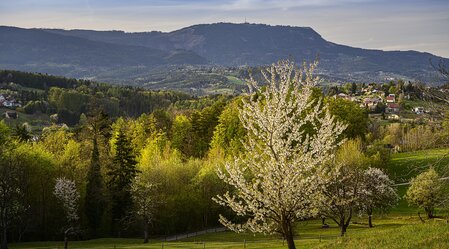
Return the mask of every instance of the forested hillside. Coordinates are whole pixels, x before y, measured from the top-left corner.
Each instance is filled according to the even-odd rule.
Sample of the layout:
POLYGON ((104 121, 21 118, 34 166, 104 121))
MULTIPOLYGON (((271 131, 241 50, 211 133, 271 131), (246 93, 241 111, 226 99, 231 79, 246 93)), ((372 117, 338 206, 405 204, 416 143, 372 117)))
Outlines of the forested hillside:
POLYGON ((10 91, 9 95, 17 101, 23 104, 23 111, 28 114, 40 113, 53 114, 57 114, 57 122, 70 125, 74 125, 78 123, 81 115, 85 115, 95 109, 103 109, 111 118, 116 118, 120 116, 129 117, 137 117, 144 113, 148 113, 163 108, 167 108, 176 104, 182 106, 190 100, 194 100, 196 98, 184 93, 169 91, 152 91, 130 87, 121 87, 85 80, 80 80, 35 73, 27 73, 16 71, 4 70, 0 72, 0 82, 3 89, 10 91))

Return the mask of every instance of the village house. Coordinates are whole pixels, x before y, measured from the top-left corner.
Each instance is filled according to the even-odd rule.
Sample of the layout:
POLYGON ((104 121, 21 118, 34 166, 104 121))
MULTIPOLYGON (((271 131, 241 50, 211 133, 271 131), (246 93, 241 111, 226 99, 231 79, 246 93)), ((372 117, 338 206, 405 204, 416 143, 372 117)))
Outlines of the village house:
POLYGON ((387 106, 385 110, 385 113, 398 113, 400 109, 400 108, 399 104, 395 103, 387 103, 387 106))
POLYGON ((0 95, 0 105, 2 106, 11 108, 16 107, 21 107, 21 104, 15 100, 16 99, 6 97, 2 95, 0 95))
POLYGON ((13 119, 17 119, 18 117, 18 113, 14 111, 6 111, 4 115, 6 118, 13 119))
POLYGON ((386 98, 386 102, 389 103, 395 103, 396 102, 395 99, 395 94, 389 94, 386 98))
POLYGON ((351 96, 344 93, 338 93, 340 94, 336 95, 337 98, 348 99, 346 100, 351 100, 351 96))
POLYGON ((399 120, 400 119, 399 115, 395 114, 387 114, 386 117, 386 119, 391 120, 399 120))
POLYGON ((366 108, 370 110, 375 110, 375 109, 378 104, 378 103, 382 103, 382 99, 379 97, 374 97, 370 98, 365 98, 361 104, 360 103, 360 107, 366 108))
POLYGON ((425 112, 423 107, 416 107, 414 109, 413 107, 413 111, 416 112, 414 113, 420 115, 424 113, 425 112))

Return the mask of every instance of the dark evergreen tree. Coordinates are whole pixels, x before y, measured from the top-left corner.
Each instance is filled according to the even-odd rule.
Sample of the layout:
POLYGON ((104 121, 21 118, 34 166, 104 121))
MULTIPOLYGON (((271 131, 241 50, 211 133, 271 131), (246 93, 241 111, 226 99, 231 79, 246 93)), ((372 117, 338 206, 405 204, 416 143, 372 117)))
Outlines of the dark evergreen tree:
POLYGON ((109 178, 108 185, 111 197, 112 225, 113 232, 120 237, 123 223, 128 214, 132 208, 131 184, 138 171, 136 168, 136 162, 130 142, 123 132, 120 130, 116 133, 114 145, 115 149, 115 153, 112 164, 108 173, 109 178))
POLYGON ((99 154, 98 146, 96 137, 94 135, 93 142, 93 147, 92 154, 87 180, 85 202, 85 211, 88 222, 89 227, 92 237, 97 237, 98 233, 98 229, 101 225, 101 221, 104 211, 104 195, 103 178, 101 174, 101 170, 99 154))
POLYGON ((98 237, 98 229, 100 228, 102 219, 105 209, 104 180, 101 171, 100 153, 99 151, 98 140, 107 137, 109 133, 109 120, 107 115, 102 111, 97 110, 92 112, 87 123, 88 133, 92 138, 93 146, 89 170, 88 172, 86 189, 85 204, 85 212, 88 222, 89 229, 92 237, 98 237))

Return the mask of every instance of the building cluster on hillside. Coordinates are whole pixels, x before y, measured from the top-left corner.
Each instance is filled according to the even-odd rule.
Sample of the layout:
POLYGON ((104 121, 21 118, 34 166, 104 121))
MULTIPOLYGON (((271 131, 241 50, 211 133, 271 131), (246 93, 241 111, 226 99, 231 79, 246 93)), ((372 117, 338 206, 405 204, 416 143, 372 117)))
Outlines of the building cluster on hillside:
POLYGON ((12 97, 7 95, 0 94, 0 106, 11 108, 20 107, 22 106, 21 103, 12 97))
MULTIPOLYGON (((410 99, 410 95, 406 95, 401 91, 400 95, 393 93, 388 93, 386 94, 383 90, 379 89, 374 85, 363 86, 363 87, 357 91, 353 91, 353 93, 339 93, 333 96, 336 98, 340 98, 344 99, 358 103, 360 107, 367 109, 370 113, 385 114, 385 119, 395 120, 399 120, 401 117, 398 115, 402 112, 400 102, 406 99, 410 99)), ((421 115, 427 112, 423 107, 414 107, 412 110, 413 113, 417 115, 421 115)))

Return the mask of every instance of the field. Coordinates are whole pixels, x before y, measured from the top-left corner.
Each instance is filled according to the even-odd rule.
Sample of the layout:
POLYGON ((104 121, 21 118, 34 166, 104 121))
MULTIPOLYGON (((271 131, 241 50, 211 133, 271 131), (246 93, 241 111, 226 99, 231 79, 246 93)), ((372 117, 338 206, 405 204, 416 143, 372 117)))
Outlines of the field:
MULTIPOLYGON (((343 239, 335 235, 338 229, 334 226, 329 229, 321 229, 317 223, 308 224, 298 230, 300 230, 300 237, 295 240, 297 248, 446 248, 449 243, 449 226, 445 221, 437 220, 430 221, 424 224, 420 223, 416 218, 404 217, 400 218, 392 218, 375 221, 375 228, 368 228, 363 224, 351 225, 346 236, 343 239), (307 233, 301 234, 302 229, 306 229, 307 233)), ((243 248, 254 249, 271 248, 275 249, 287 248, 283 241, 276 238, 265 237, 248 234, 243 235, 230 232, 222 232, 218 233, 200 236, 181 241, 173 242, 164 242, 156 240, 152 240, 149 244, 143 244, 141 239, 102 239, 86 241, 69 242, 69 248, 102 249, 110 248, 125 249, 139 249, 143 248, 154 249, 159 248, 170 249, 193 248, 243 248)), ((11 244, 10 249, 40 249, 63 248, 62 242, 30 242, 32 243, 11 244)))
MULTIPOLYGON (((18 119, 11 119, 3 118, 3 116, 0 116, 0 120, 4 120, 10 127, 14 127, 17 125, 24 124, 22 123, 27 123, 31 126, 32 132, 33 133, 41 134, 43 128, 46 127, 50 126, 52 124, 49 116, 48 115, 39 113, 40 114, 32 114, 32 115, 19 112, 18 115, 19 115, 18 119)), ((0 115, 2 115, 7 111, 11 111, 10 109, 2 107, 0 107, 0 115)))
MULTIPOLYGON (((375 214, 373 220, 374 228, 368 228, 366 216, 355 216, 344 238, 338 237, 339 229, 331 220, 325 220, 331 227, 327 229, 321 228, 321 220, 306 221, 299 223, 296 229, 298 235, 296 239, 297 248, 447 248, 449 244, 449 226, 446 220, 442 219, 430 220, 423 224, 417 217, 417 208, 409 207, 403 197, 398 206, 393 209, 389 215, 375 214)), ((279 237, 248 234, 236 234, 232 232, 219 232, 189 238, 174 242, 165 242, 160 239, 152 239, 149 244, 143 244, 141 239, 104 239, 70 242, 69 248, 103 249, 110 248, 136 249, 145 248, 153 249, 160 248, 164 249, 189 248, 246 248, 251 249, 274 248, 288 248, 279 237)), ((426 169, 428 165, 433 165, 441 171, 448 166, 449 161, 447 157, 448 149, 435 149, 410 153, 401 153, 393 155, 389 167, 398 179, 407 181, 421 171, 426 169)), ((26 243, 11 244, 10 249, 44 249, 63 248, 62 242, 32 242, 26 243)), ((400 186, 398 190, 401 197, 405 194, 407 186, 400 186)), ((446 216, 445 210, 438 210, 437 215, 446 216)))
MULTIPOLYGON (((390 175, 395 182, 396 183, 407 183, 414 177, 431 166, 435 168, 441 175, 447 175, 447 171, 449 168, 449 149, 432 149, 428 150, 424 150, 415 152, 409 152, 393 154, 387 167, 390 175)), ((402 198, 406 193, 408 185, 398 186, 398 193, 401 198, 397 206, 391 211, 390 215, 417 215, 417 209, 410 207, 404 198, 402 198)), ((438 213, 445 210, 437 210, 437 215, 439 215, 438 213)))
POLYGON ((410 152, 393 154, 390 160, 388 167, 388 172, 394 181, 398 183, 407 182, 413 177, 432 166, 442 175, 447 171, 449 163, 449 149, 432 149, 430 150, 425 150, 414 152, 410 152))

